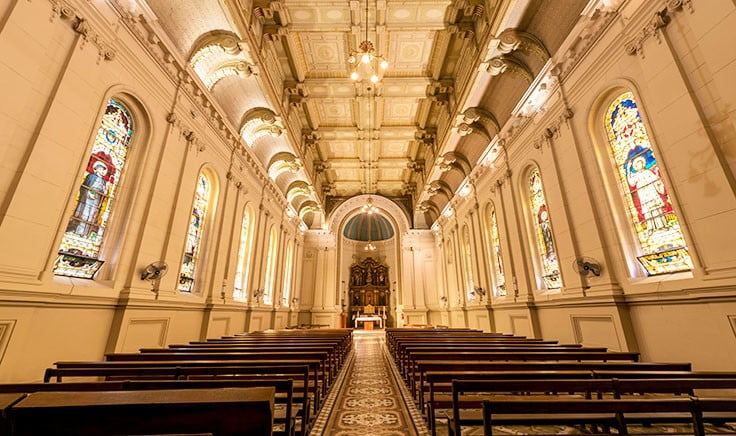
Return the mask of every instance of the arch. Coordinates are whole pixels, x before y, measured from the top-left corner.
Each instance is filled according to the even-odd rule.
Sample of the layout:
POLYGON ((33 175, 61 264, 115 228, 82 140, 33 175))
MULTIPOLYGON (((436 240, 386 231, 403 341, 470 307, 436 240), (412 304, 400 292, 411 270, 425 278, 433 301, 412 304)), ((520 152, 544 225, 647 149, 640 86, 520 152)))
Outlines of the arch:
POLYGON ((301 161, 294 154, 287 152, 279 152, 272 157, 267 167, 267 169, 269 176, 272 180, 276 180, 279 175, 285 172, 297 173, 302 167, 301 161))
POLYGON ((312 199, 313 192, 307 182, 302 180, 298 180, 291 183, 287 189, 286 196, 287 202, 291 204, 295 209, 299 209, 299 206, 296 200, 300 197, 305 197, 308 199, 312 199))
POLYGON ((247 299, 247 286, 250 274, 250 256, 252 249, 253 237, 255 225, 255 213, 251 204, 247 203, 243 209, 239 244, 233 290, 233 300, 244 301, 247 299))
POLYGON ((472 168, 466 156, 458 152, 447 152, 438 159, 436 164, 441 172, 457 171, 461 176, 463 178, 467 177, 472 170, 472 168))
MULTIPOLYGON (((609 196, 614 197, 618 196, 621 200, 614 201, 618 205, 613 208, 621 213, 621 201, 624 203, 623 213, 628 219, 620 220, 628 229, 628 255, 630 261, 635 258, 648 276, 691 271, 693 264, 680 219, 677 214, 672 196, 669 190, 660 155, 652 141, 633 87, 624 85, 611 88, 598 99, 591 113, 592 134, 595 143, 595 130, 601 133, 606 151, 599 154, 599 164, 612 168, 619 188, 609 189, 609 196)), ((635 268, 631 273, 637 275, 635 268)), ((603 172, 610 174, 610 169, 603 172)))
POLYGON ((498 221, 495 206, 493 202, 489 202, 485 209, 484 226, 486 231, 487 239, 489 246, 489 258, 492 265, 492 269, 494 286, 493 293, 494 297, 501 297, 507 295, 505 284, 505 273, 498 221))
POLYGON ((136 121, 125 96, 116 93, 107 100, 99 120, 98 126, 76 194, 74 207, 61 239, 53 269, 55 275, 92 279, 102 266, 101 254, 113 208, 116 204, 116 197, 128 160, 130 146, 137 129, 136 121))
POLYGON ((370 200, 377 209, 381 213, 389 220, 396 230, 398 234, 404 234, 408 232, 410 228, 410 224, 405 214, 401 208, 389 199, 378 195, 362 194, 353 197, 343 202, 333 210, 327 220, 327 228, 334 234, 338 234, 339 230, 343 228, 348 219, 356 214, 361 212, 361 208, 370 200))
POLYGON ((251 109, 244 114, 240 130, 241 136, 248 146, 253 147, 257 139, 267 135, 274 137, 279 137, 285 128, 280 117, 276 115, 273 111, 267 108, 259 107, 251 109))
POLYGON ((208 225, 212 220, 214 213, 218 190, 217 177, 215 172, 207 167, 203 167, 198 174, 193 198, 189 221, 187 228, 184 252, 182 258, 177 289, 184 293, 192 293, 195 285, 200 275, 202 253, 206 240, 205 236, 208 229, 208 225))
POLYGON ((534 245, 536 249, 541 280, 545 288, 551 290, 560 289, 563 285, 558 255, 552 227, 551 215, 547 203, 541 172, 538 166, 532 165, 527 168, 521 180, 522 184, 522 198, 528 199, 527 208, 531 222, 534 245))
POLYGON ((305 215, 312 213, 320 213, 320 208, 319 206, 315 201, 311 200, 303 203, 298 210, 299 217, 304 220, 305 215))
POLYGON ((454 128, 460 136, 466 136, 474 133, 481 135, 489 143, 500 130, 500 126, 494 115, 489 111, 480 107, 470 107, 456 117, 456 124, 454 128))
POLYGON ((214 30, 199 37, 194 44, 189 58, 192 68, 208 89, 211 90, 219 80, 231 76, 249 77, 255 73, 255 67, 245 56, 240 44, 241 40, 235 33, 224 30, 214 30))
POLYGON ((276 268, 278 253, 278 240, 279 236, 275 225, 272 225, 269 231, 269 238, 265 276, 263 292, 263 300, 264 304, 271 305, 273 304, 273 297, 275 289, 276 268))
POLYGON ((443 194, 445 198, 445 202, 449 202, 454 195, 454 191, 445 180, 435 180, 426 185, 425 191, 430 195, 428 196, 433 197, 438 194, 443 194))

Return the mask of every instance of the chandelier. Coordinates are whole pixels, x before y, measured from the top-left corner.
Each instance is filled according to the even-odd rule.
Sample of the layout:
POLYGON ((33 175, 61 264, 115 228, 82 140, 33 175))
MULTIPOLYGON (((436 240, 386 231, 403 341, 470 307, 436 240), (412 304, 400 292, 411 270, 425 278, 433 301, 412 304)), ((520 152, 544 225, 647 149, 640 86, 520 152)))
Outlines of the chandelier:
POLYGON ((368 38, 368 0, 366 0, 365 9, 366 22, 365 25, 365 39, 358 45, 358 51, 351 52, 348 58, 348 62, 350 66, 350 78, 354 81, 362 81, 369 80, 374 84, 380 81, 389 65, 387 60, 382 56, 375 54, 375 46, 368 38))
POLYGON ((376 212, 377 212, 377 208, 372 204, 372 201, 370 197, 368 197, 366 204, 362 206, 361 211, 366 214, 371 215, 376 212))

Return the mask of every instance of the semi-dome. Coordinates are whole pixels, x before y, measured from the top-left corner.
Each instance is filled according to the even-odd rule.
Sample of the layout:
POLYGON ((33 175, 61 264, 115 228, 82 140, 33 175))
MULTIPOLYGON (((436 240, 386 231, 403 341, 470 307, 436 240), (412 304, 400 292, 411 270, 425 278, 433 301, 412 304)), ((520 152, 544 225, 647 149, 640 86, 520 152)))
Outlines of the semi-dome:
POLYGON ((343 235, 348 239, 360 241, 377 241, 388 240, 394 236, 394 231, 392 225, 386 217, 376 213, 372 214, 362 213, 351 218, 347 223, 343 231, 343 235))

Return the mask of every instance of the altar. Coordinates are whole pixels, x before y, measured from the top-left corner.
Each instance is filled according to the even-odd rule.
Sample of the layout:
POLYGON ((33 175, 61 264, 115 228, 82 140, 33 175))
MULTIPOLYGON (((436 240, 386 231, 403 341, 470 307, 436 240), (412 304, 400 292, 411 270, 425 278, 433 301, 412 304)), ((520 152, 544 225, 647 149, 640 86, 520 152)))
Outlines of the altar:
POLYGON ((390 300, 389 270, 387 266, 380 263, 373 258, 369 257, 357 264, 352 264, 350 271, 350 278, 347 302, 348 322, 348 327, 370 329, 374 327, 383 328, 393 325, 389 304, 390 300))
POLYGON ((363 323, 361 327, 365 330, 372 330, 376 324, 382 329, 384 328, 383 319, 381 316, 375 315, 362 315, 355 318, 356 327, 359 326, 359 323, 363 323))

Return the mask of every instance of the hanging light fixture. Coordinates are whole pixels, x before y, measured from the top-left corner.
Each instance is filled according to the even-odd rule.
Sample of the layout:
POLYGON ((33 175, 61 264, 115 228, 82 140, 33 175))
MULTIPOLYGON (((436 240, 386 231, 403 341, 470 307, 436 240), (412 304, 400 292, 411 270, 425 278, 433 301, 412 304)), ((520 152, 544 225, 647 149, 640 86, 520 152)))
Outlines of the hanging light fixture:
POLYGON ((365 38, 358 46, 358 50, 351 52, 348 58, 348 62, 350 66, 350 78, 354 81, 363 81, 368 80, 374 84, 380 81, 389 65, 387 60, 382 56, 375 54, 375 46, 368 38, 368 12, 369 14, 368 0, 366 0, 365 7, 365 14, 366 18, 365 29, 365 38))
POLYGON ((363 211, 361 212, 366 214, 371 215, 377 212, 377 209, 372 203, 371 197, 369 196, 365 205, 364 204, 361 210, 363 211))
POLYGON ((364 248, 365 251, 369 251, 371 252, 376 250, 376 246, 372 242, 372 228, 371 223, 372 225, 373 216, 372 216, 375 212, 375 208, 370 202, 370 196, 368 200, 369 203, 364 206, 363 211, 369 216, 367 217, 368 223, 368 244, 364 248), (365 207, 368 206, 368 208, 365 207))

